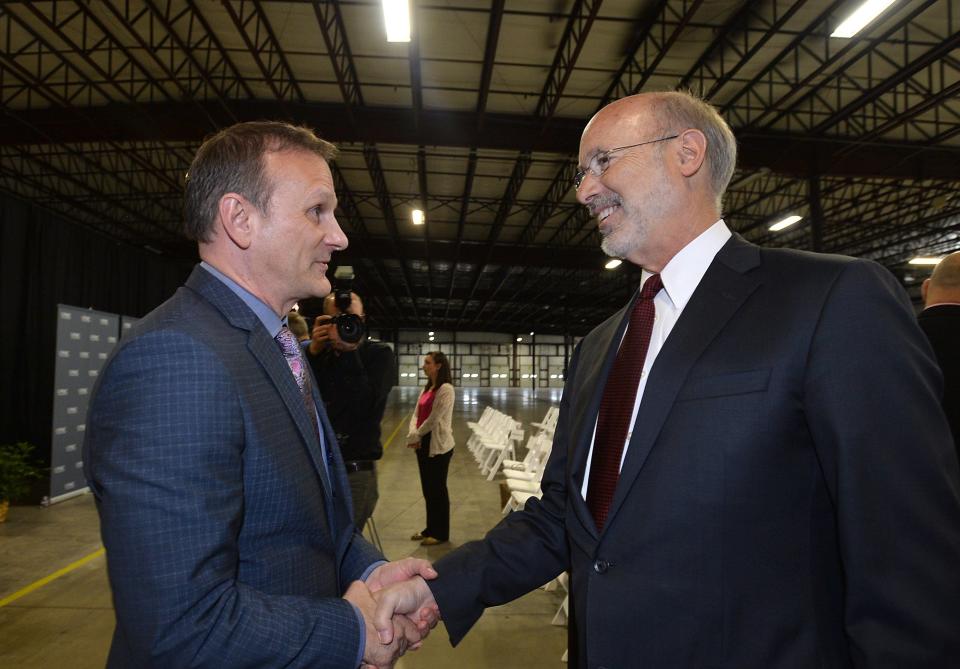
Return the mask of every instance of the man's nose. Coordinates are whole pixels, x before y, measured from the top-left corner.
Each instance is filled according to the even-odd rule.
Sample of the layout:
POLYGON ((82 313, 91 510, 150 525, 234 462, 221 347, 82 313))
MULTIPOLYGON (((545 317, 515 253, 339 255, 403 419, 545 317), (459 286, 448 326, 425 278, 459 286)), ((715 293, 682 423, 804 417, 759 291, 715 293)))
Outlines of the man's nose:
POLYGON ((348 240, 339 223, 334 216, 332 220, 332 225, 326 237, 326 242, 337 250, 341 251, 347 248, 348 244, 348 240))
POLYGON ((578 188, 576 188, 576 197, 579 202, 584 205, 588 205, 590 201, 598 192, 600 184, 599 178, 595 176, 588 170, 583 177, 578 188))

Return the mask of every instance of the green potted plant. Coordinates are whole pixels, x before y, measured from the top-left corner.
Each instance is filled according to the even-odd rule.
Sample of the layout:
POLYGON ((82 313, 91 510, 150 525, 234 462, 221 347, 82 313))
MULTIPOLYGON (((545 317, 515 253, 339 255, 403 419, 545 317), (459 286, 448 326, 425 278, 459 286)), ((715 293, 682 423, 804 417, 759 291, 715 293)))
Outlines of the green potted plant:
POLYGON ((32 481, 41 477, 43 469, 35 464, 31 456, 35 447, 25 441, 14 444, 6 444, 0 445, 0 523, 5 521, 9 507, 10 501, 26 494, 30 491, 32 481))

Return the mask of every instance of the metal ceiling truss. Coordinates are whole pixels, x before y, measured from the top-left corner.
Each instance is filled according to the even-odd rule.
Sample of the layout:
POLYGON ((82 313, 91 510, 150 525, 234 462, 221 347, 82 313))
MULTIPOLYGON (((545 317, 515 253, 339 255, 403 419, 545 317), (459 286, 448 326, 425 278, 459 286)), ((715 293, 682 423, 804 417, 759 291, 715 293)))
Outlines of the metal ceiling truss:
MULTIPOLYGON (((551 120, 601 5, 603 0, 575 0, 568 20, 536 106, 534 115, 542 120, 541 131, 547 127, 551 120)), ((531 151, 520 151, 503 196, 503 202, 495 219, 488 238, 488 256, 499 238, 502 229, 513 208, 531 163, 531 151)), ((488 299, 475 312, 470 324, 476 323, 487 307, 489 300, 496 296, 509 277, 510 268, 502 267, 493 281, 495 288, 488 299)), ((550 198, 555 197, 560 185, 550 189, 540 205, 545 211, 540 216, 548 216, 550 198)), ((475 268, 471 295, 475 291, 483 276, 486 263, 475 268)), ((466 312, 464 308, 458 320, 458 325, 464 319, 466 312)), ((532 219, 526 229, 531 229, 538 224, 532 219)), ((557 174, 552 183, 556 184, 563 174, 557 174)))
POLYGON ((598 106, 598 110, 614 100, 640 92, 651 75, 656 72, 666 54, 691 22, 693 17, 702 4, 704 0, 660 0, 637 20, 637 37, 629 49, 626 57, 598 106))
MULTIPOLYGON (((504 13, 505 0, 491 0, 490 14, 488 24, 480 79, 475 110, 478 132, 483 129, 487 99, 489 94, 501 26, 504 13)), ((474 179, 476 174, 478 146, 470 146, 457 226, 456 247, 453 260, 450 265, 447 292, 449 296, 440 320, 446 320, 452 305, 452 297, 458 273, 461 243, 470 206, 474 179)), ((461 316, 466 306, 465 302, 461 307, 461 316)))
POLYGON ((305 97, 260 3, 256 0, 220 0, 236 28, 274 95, 278 100, 285 101, 303 102, 305 97))
MULTIPOLYGON (((311 1, 344 103, 308 99, 264 7, 273 0, 220 0, 221 12, 197 0, 51 0, 43 2, 0 2, 0 189, 38 203, 114 239, 182 256, 193 252, 178 233, 183 174, 201 137, 231 122, 265 117, 288 118, 323 127, 325 136, 362 155, 364 167, 331 166, 350 247, 333 259, 361 267, 356 284, 378 326, 553 332, 583 332, 624 303, 640 280, 635 267, 605 272, 597 229, 587 211, 570 198, 582 121, 553 115, 564 101, 589 98, 566 91, 594 24, 623 25, 630 19, 600 12, 602 0, 573 0, 568 11, 506 10, 506 0, 490 0, 488 8, 414 6, 413 36, 407 52, 412 106, 367 106, 344 24, 343 7, 337 0, 311 1), (487 12, 487 29, 474 110, 424 109, 423 90, 462 91, 424 81, 418 18, 426 10, 487 12), (508 14, 566 22, 533 114, 486 112, 488 96, 518 91, 491 87, 496 67, 526 64, 497 62, 500 28, 508 14), (499 198, 487 190, 494 170, 484 169, 487 149, 512 151, 510 175, 499 198), (254 77, 243 75, 219 38, 235 32, 242 41, 244 67, 256 66, 254 77), (402 233, 396 215, 408 205, 423 209, 429 225, 402 233), (430 193, 430 179, 464 178, 460 192, 430 193), (406 146, 388 151, 392 160, 409 155, 411 167, 384 169, 386 143, 406 146), (390 190, 399 173, 416 174, 416 188, 390 190), (369 175, 373 188, 350 188, 361 168, 369 175), (437 239, 437 224, 456 228, 455 239, 437 239), (462 158, 462 170, 435 166, 462 158), (542 177, 546 160, 557 166, 551 177, 542 177)), ((719 106, 737 132, 740 154, 738 170, 726 196, 725 218, 733 229, 754 242, 870 257, 905 275, 904 261, 919 249, 938 254, 960 247, 960 150, 953 141, 960 133, 960 11, 953 1, 918 0, 892 5, 877 22, 883 29, 841 42, 828 35, 849 10, 849 0, 745 0, 716 20, 717 6, 698 0, 656 0, 633 22, 633 38, 597 104, 641 91, 652 77, 680 64, 676 88, 692 88, 719 106), (803 224, 775 234, 766 229, 773 219, 790 212, 805 216, 803 224), (694 33, 710 40, 695 59, 683 39, 694 33)))
MULTIPOLYGON (((313 6, 336 74, 337 80, 351 116, 354 108, 363 105, 363 98, 338 0, 332 0, 322 3, 314 2, 313 6)), ((390 237, 395 247, 399 239, 399 235, 390 194, 383 171, 375 143, 366 141, 363 146, 363 154, 390 237)), ((402 257, 395 253, 392 257, 397 258, 401 268, 401 277, 405 292, 412 299, 413 282, 409 270, 402 257)), ((411 307, 414 318, 419 322, 420 318, 416 303, 412 301, 411 307)))

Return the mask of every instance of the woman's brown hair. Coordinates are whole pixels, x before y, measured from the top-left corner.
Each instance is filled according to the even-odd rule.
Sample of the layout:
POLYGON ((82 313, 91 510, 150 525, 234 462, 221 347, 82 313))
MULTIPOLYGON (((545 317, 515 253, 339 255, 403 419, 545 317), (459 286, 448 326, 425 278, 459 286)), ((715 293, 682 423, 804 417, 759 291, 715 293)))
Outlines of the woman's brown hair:
MULTIPOLYGON (((425 355, 430 356, 435 364, 439 365, 436 376, 436 381, 433 387, 438 388, 445 383, 449 383, 453 386, 451 370, 448 359, 441 351, 431 351, 425 355)), ((424 390, 426 391, 431 388, 431 382, 428 377, 424 390)))

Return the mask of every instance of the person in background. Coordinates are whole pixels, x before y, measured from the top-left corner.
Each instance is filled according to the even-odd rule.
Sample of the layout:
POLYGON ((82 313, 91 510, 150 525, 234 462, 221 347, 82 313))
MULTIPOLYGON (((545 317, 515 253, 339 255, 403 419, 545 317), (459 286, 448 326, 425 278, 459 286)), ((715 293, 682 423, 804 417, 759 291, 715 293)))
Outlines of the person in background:
POLYGON ((411 417, 407 442, 408 447, 416 450, 420 479, 426 510, 426 528, 411 536, 411 540, 418 541, 425 546, 432 546, 449 541, 450 504, 447 486, 447 476, 454 445, 452 418, 455 396, 450 367, 447 357, 441 351, 432 351, 425 356, 422 368, 428 380, 418 399, 416 409, 411 417))
POLYGON ((107 662, 108 668, 187 667, 231 668, 294 667, 354 669, 362 664, 390 667, 408 644, 417 644, 431 623, 396 617, 390 627, 398 637, 383 645, 372 623, 375 591, 416 574, 432 577, 429 562, 409 559, 391 563, 356 531, 349 510, 346 475, 329 422, 286 316, 298 299, 330 293, 326 264, 348 243, 335 217, 337 199, 329 165, 336 149, 306 128, 275 122, 254 122, 231 125, 203 143, 188 171, 185 196, 185 230, 198 245, 201 262, 174 296, 138 322, 106 361, 91 400, 84 445, 84 470, 99 513, 117 624, 107 662))
MULTIPOLYGON (((309 348, 308 359, 316 377, 344 462, 352 494, 354 524, 361 532, 374 511, 379 496, 375 462, 382 457, 381 424, 390 390, 394 384, 396 365, 392 349, 384 343, 364 337, 354 344, 342 340, 335 325, 330 324, 331 318, 341 313, 336 304, 335 296, 332 292, 323 301, 324 314, 315 319, 309 348)), ((348 311, 365 320, 364 304, 358 294, 351 292, 351 304, 348 311)))
POLYGON ((944 389, 942 405, 950 423, 957 454, 960 459, 960 250, 943 258, 934 269, 931 277, 923 282, 921 289, 925 307, 918 317, 919 324, 932 345, 944 377, 944 389))
POLYGON ((310 340, 310 332, 306 321, 297 310, 290 310, 287 315, 287 325, 298 341, 304 346, 308 345, 310 340))
POLYGON ((571 666, 658 669, 842 669, 865 668, 956 669, 960 650, 960 470, 940 401, 941 374, 905 291, 888 269, 868 260, 753 245, 731 231, 721 216, 722 198, 735 169, 737 142, 719 111, 688 93, 667 92, 633 95, 608 104, 591 119, 581 137, 575 196, 596 219, 603 252, 634 264, 642 273, 632 300, 580 340, 570 361, 553 446, 542 480, 543 497, 508 515, 480 541, 470 542, 436 560, 437 580, 412 579, 380 593, 377 627, 389 638, 390 614, 435 600, 453 644, 466 635, 485 609, 511 600, 570 570, 571 666))

